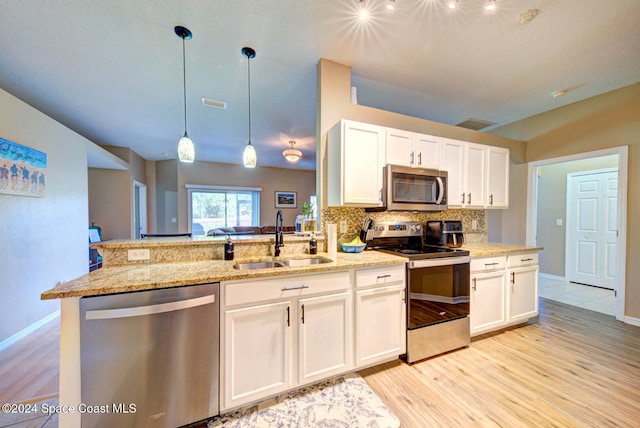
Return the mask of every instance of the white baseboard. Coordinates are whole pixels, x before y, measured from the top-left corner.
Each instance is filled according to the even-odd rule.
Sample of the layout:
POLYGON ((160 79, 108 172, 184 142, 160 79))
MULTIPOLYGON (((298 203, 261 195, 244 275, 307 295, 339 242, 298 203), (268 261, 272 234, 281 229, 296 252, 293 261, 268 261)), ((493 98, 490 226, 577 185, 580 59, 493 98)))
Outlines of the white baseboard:
POLYGON ((45 317, 33 324, 18 332, 4 340, 0 342, 0 352, 8 348, 12 345, 30 334, 46 324, 52 321, 60 316, 60 310, 58 310, 45 317))
POLYGON ((543 273, 539 273, 539 277, 540 277, 551 280, 560 281, 566 282, 566 281, 565 277, 561 276, 554 275, 543 273))
POLYGON ((624 322, 631 325, 638 326, 640 327, 640 318, 636 318, 627 316, 624 317, 624 322))

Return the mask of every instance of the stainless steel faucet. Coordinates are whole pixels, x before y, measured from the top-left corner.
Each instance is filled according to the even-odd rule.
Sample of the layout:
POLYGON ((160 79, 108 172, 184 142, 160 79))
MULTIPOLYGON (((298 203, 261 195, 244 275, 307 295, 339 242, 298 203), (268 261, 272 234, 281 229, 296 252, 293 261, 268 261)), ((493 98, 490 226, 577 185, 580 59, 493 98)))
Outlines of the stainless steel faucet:
POLYGON ((283 238, 283 218, 281 210, 278 210, 276 215, 275 230, 275 255, 276 257, 280 255, 280 247, 284 247, 283 238), (277 224, 279 220, 279 225, 277 224))

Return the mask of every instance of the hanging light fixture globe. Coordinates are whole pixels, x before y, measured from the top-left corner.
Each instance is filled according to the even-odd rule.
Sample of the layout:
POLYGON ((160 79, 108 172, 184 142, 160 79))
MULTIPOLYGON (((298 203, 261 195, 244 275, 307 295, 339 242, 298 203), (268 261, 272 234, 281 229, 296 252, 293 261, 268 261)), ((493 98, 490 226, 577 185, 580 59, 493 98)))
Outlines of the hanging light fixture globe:
POLYGON ((301 157, 303 153, 299 150, 293 148, 296 142, 292 140, 293 141, 289 141, 290 147, 290 148, 283 151, 282 153, 286 160, 293 163, 297 162, 301 157))
POLYGON ((174 29, 175 34, 182 39, 183 43, 183 90, 184 112, 184 128, 185 128, 183 137, 179 140, 178 147, 178 157, 181 162, 189 163, 193 163, 195 159, 195 150, 194 145, 187 132, 187 122, 186 99, 186 71, 185 48, 185 40, 189 40, 192 38, 192 34, 190 30, 181 26, 176 26, 174 29))
POLYGON ((257 153, 251 142, 251 92, 250 63, 250 59, 255 57, 256 53, 255 50, 249 47, 243 47, 241 51, 243 56, 247 56, 248 72, 248 129, 249 133, 248 144, 245 146, 243 154, 243 163, 246 168, 255 168, 257 164, 257 153))

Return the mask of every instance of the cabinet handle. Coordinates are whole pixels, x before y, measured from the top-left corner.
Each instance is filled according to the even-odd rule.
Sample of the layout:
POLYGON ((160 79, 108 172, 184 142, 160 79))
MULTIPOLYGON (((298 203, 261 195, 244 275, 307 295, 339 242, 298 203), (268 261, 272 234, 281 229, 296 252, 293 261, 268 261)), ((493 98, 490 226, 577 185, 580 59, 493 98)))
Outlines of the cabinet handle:
POLYGON ((461 203, 464 204, 465 200, 465 193, 462 193, 461 197, 462 195, 462 198, 461 203))
POLYGON ((468 193, 468 204, 471 204, 471 193, 468 193))
POLYGON ((491 194, 489 198, 490 200, 490 205, 493 205, 493 194, 491 194))
POLYGON ((498 262, 494 262, 492 263, 485 263, 485 267, 492 266, 500 265, 499 264, 498 262))
POLYGON ((406 303, 406 288, 402 290, 402 302, 405 303, 406 303))
POLYGON ((472 288, 475 292, 477 289, 477 282, 476 278, 473 278, 473 284, 472 288))
POLYGON ((290 327, 290 308, 288 305, 287 310, 287 326, 290 327))
POLYGON ((414 152, 412 151, 410 155, 411 157, 410 164, 413 165, 414 163, 414 152))
POLYGON ((515 272, 512 272, 511 275, 511 280, 512 284, 515 284, 515 272))
POLYGON ((418 164, 420 167, 421 163, 421 158, 422 156, 421 151, 418 155, 418 164))
POLYGON ((305 321, 304 303, 301 307, 301 319, 303 325, 305 321))
POLYGON ((521 262, 527 262, 535 260, 532 258, 526 258, 528 259, 521 259, 521 262))
POLYGON ((393 276, 390 274, 386 274, 382 275, 378 275, 377 278, 378 279, 382 279, 387 278, 393 276))
POLYGON ((303 285, 299 285, 301 286, 291 287, 285 287, 281 288, 281 291, 287 291, 303 289, 309 288, 309 286, 303 285))

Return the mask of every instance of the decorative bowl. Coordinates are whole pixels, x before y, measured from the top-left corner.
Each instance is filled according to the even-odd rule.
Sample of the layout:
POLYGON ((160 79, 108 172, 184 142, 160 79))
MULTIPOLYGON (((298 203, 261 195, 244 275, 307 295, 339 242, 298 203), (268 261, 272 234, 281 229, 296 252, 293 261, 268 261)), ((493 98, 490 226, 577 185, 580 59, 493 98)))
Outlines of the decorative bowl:
POLYGON ((341 243, 340 245, 343 252, 348 253, 359 253, 363 251, 366 247, 366 244, 360 245, 348 245, 341 243))

